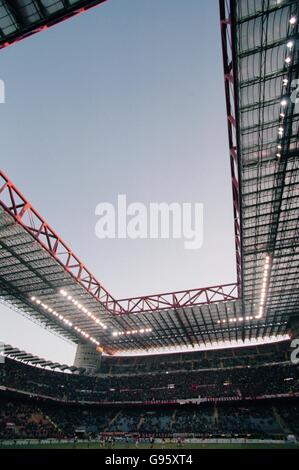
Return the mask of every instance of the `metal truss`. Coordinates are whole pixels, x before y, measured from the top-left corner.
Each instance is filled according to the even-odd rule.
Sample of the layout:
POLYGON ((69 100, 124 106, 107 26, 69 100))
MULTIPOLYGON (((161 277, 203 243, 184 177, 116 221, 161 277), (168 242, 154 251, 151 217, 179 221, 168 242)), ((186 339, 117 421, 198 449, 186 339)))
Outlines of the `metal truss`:
POLYGON ((272 335, 283 331, 284 325, 298 314, 299 285, 298 278, 298 264, 299 254, 298 231, 299 195, 298 191, 299 171, 299 152, 298 141, 299 117, 298 106, 290 99, 299 75, 299 59, 298 28, 299 5, 297 0, 286 0, 281 2, 220 0, 221 21, 230 146, 231 152, 236 148, 236 160, 238 165, 240 205, 239 210, 241 249, 241 295, 244 318, 253 318, 250 330, 244 333, 244 338, 263 334, 272 335), (265 278, 266 259, 271 260, 269 275, 265 278), (258 319, 258 325, 254 326, 253 319, 258 319))
POLYGON ((128 313, 149 312, 162 311, 160 310, 185 308, 205 304, 211 304, 211 303, 238 299, 237 291, 238 285, 235 283, 224 285, 176 292, 132 298, 118 300, 118 302, 124 309, 128 313))
POLYGON ((15 220, 19 224, 52 256, 66 271, 92 295, 98 299, 106 309, 113 313, 125 313, 123 309, 109 293, 96 279, 72 251, 38 213, 7 177, 0 170, 0 204, 15 220))
POLYGON ((229 142, 231 175, 233 202, 236 263, 238 293, 240 298, 242 295, 242 257, 241 234, 240 188, 240 162, 238 136, 238 131, 239 123, 238 119, 237 94, 234 59, 234 44, 232 39, 234 26, 231 14, 230 2, 226 0, 220 0, 220 9, 221 31, 223 58, 225 92, 229 142))
POLYGON ((4 48, 13 44, 32 35, 45 30, 58 23, 80 14, 98 5, 108 0, 83 0, 75 2, 68 0, 50 0, 45 4, 39 0, 29 0, 25 2, 16 2, 12 0, 1 0, 0 31, 0 49, 4 48))
MULTIPOLYGON (((291 82, 298 78, 299 65, 298 24, 290 26, 290 16, 299 17, 298 1, 292 0, 282 2, 219 0, 225 89, 233 202, 237 282, 232 284, 116 300, 101 284, 31 205, 6 176, 0 170, 0 213, 14 222, 17 235, 22 237, 23 233, 37 244, 49 261, 62 271, 66 285, 71 292, 89 294, 84 299, 102 307, 101 315, 109 314, 106 319, 114 330, 129 333, 119 337, 102 338, 114 351, 136 347, 145 348, 195 344, 209 342, 267 337, 286 333, 288 321, 298 314, 299 292, 298 270, 299 252, 298 232, 299 191, 299 149, 298 144, 299 116, 298 107, 289 106, 287 110, 281 109, 283 99, 291 93, 291 82), (271 260, 265 309, 261 317, 257 316, 257 309, 260 302, 264 275, 265 261, 269 255, 271 260), (152 328, 150 337, 132 337, 131 331, 152 328), (286 64, 287 43, 293 40, 292 61, 286 64), (277 132, 283 124, 284 132, 280 139, 277 132)), ((40 272, 33 272, 30 266, 35 287, 40 285, 44 296, 49 294, 49 302, 58 302, 64 312, 67 307, 55 296, 60 285, 60 272, 48 288, 40 272)), ((0 22, 0 48, 40 30, 33 27, 26 32, 18 24, 15 31, 8 36, 2 31, 0 22)), ((52 24, 96 4, 103 3, 99 0, 95 2, 82 2, 86 6, 67 15, 52 16, 52 24)), ((15 272, 13 281, 16 285, 26 282, 15 272)), ((7 0, 5 4, 12 20, 18 21, 7 5, 13 3, 7 0)), ((42 28, 50 26, 51 20, 44 15, 42 28)), ((91 334, 96 334, 97 326, 86 325, 91 334)), ((5 250, 13 257, 13 249, 6 246, 5 250)), ((24 302, 22 287, 20 301, 24 302)), ((57 0, 62 2, 68 6, 67 0, 57 0)), ((81 319, 81 311, 75 319, 81 319)), ((38 1, 31 5, 40 5, 38 1)))
POLYGON ((116 315, 142 313, 193 306, 231 300, 237 300, 237 284, 230 284, 154 295, 116 300, 100 283, 95 277, 32 206, 1 170, 0 172, 0 206, 13 217, 15 221, 25 229, 42 247, 50 255, 91 295, 99 301, 106 311, 116 315))

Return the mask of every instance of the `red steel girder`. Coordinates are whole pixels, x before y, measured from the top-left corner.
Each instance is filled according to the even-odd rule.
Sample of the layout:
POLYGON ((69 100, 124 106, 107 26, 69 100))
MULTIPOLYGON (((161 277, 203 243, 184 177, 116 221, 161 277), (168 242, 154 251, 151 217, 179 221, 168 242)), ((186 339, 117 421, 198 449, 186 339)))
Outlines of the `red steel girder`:
POLYGON ((73 252, 31 205, 22 194, 5 175, 0 169, 0 204, 15 220, 19 224, 64 268, 72 277, 93 296, 108 310, 113 313, 125 313, 122 308, 110 294, 96 279, 73 252))
POLYGON ((175 309, 191 307, 197 305, 210 304, 223 301, 236 300, 238 299, 237 291, 239 286, 235 283, 225 285, 188 290, 141 297, 122 299, 118 300, 119 304, 124 308, 127 313, 152 312, 170 309, 175 309))
POLYGON ((78 283, 92 296, 101 303, 105 310, 113 314, 132 314, 150 312, 156 312, 162 310, 184 308, 211 303, 238 299, 237 284, 231 284, 160 294, 117 300, 107 291, 49 225, 39 214, 0 169, 0 205, 6 213, 10 214, 16 222, 58 262, 74 279, 78 283))
POLYGON ((242 294, 242 255, 241 232, 240 186, 240 169, 238 135, 238 116, 237 93, 237 89, 235 73, 236 68, 234 62, 235 50, 234 52, 235 45, 233 39, 233 34, 234 23, 231 14, 235 0, 219 0, 220 9, 221 31, 223 58, 225 92, 229 142, 231 175, 233 201, 235 241, 236 263, 238 290, 239 298, 242 294))
MULTIPOLYGON (((20 25, 16 32, 10 35, 6 38, 0 38, 0 49, 5 48, 37 33, 47 30, 48 28, 68 19, 81 14, 88 10, 101 4, 108 0, 82 0, 79 5, 70 4, 66 2, 65 3, 64 9, 51 14, 47 14, 33 24, 31 23, 25 26, 20 25)), ((22 8, 15 5, 13 9, 8 2, 4 1, 4 7, 8 8, 10 14, 17 23, 22 22, 22 13, 21 15, 22 8)))

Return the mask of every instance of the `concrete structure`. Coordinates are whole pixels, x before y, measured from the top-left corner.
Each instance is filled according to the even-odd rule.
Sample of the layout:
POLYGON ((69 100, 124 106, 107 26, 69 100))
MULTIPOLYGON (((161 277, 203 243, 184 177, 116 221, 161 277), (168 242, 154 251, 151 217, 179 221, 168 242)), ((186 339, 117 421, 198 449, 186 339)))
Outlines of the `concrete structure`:
POLYGON ((78 368, 84 368, 87 372, 94 373, 92 374, 99 372, 101 363, 102 352, 98 348, 96 349, 90 344, 83 343, 79 343, 77 347, 76 355, 75 357, 74 366, 78 368))

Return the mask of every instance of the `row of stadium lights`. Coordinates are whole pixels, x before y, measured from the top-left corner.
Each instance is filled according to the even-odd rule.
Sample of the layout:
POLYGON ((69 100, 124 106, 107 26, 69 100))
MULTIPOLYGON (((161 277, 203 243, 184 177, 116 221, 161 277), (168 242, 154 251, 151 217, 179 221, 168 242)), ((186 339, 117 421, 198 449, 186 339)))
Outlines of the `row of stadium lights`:
MULTIPOLYGON (((260 302, 259 307, 259 314, 254 317, 251 316, 245 317, 246 321, 250 321, 254 319, 254 318, 258 320, 262 318, 265 312, 265 308, 267 287, 269 279, 270 267, 270 256, 267 254, 264 269, 263 282, 262 286, 260 302)), ((288 53, 285 62, 288 66, 292 63, 292 51, 294 47, 294 42, 290 40, 287 44, 288 53)), ((280 117, 282 121, 285 117, 285 109, 288 105, 289 101, 285 96, 281 102, 281 108, 280 117)), ((229 319, 229 323, 243 322, 244 318, 240 317, 241 318, 235 318, 229 319)), ((282 139, 284 132, 284 127, 281 125, 278 130, 278 134, 280 139, 282 139)), ((297 19, 295 16, 292 16, 289 21, 292 26, 295 26, 297 19)), ((278 145, 278 150, 277 157, 280 158, 281 154, 282 146, 280 142, 278 145)), ((286 87, 289 82, 287 78, 283 78, 283 86, 286 87)), ((218 323, 226 323, 226 320, 219 320, 218 323)))
POLYGON ((270 275, 270 265, 271 259, 269 255, 267 255, 264 267, 263 279, 261 293, 259 308, 259 315, 255 318, 260 320, 263 316, 265 312, 265 308, 267 293, 270 275))
MULTIPOLYGON (((286 115, 285 110, 289 103, 289 98, 285 97, 284 97, 281 102, 280 119, 280 125, 278 129, 278 133, 279 139, 282 139, 284 135, 284 128, 283 123, 285 116, 286 115)), ((287 44, 287 47, 288 53, 285 59, 286 66, 290 66, 292 62, 292 52, 294 48, 294 41, 290 40, 287 44)), ((292 27, 296 26, 297 20, 296 16, 292 16, 289 21, 292 27)), ((276 155, 278 157, 276 158, 281 158, 281 154, 282 146, 280 142, 277 147, 278 151, 276 155)), ((287 88, 289 81, 286 77, 283 80, 283 86, 287 88)))
MULTIPOLYGON (((259 314, 254 317, 250 316, 246 317, 245 316, 245 321, 250 321, 254 319, 254 318, 258 320, 262 318, 265 312, 265 308, 267 287, 269 279, 270 267, 270 256, 267 254, 264 269, 263 281, 260 301, 259 308, 259 314)), ((285 62, 287 66, 291 65, 292 61, 292 51, 294 47, 294 41, 290 40, 287 44, 288 53, 285 62)), ((281 102, 281 110, 280 114, 281 122, 283 122, 285 115, 285 108, 288 106, 289 102, 288 98, 284 97, 281 102)), ((238 318, 232 318, 228 320, 230 323, 243 322, 244 318, 240 317, 238 318)), ((284 128, 281 124, 278 130, 278 134, 280 139, 282 139, 284 134, 284 128)), ((293 27, 297 22, 297 18, 294 16, 292 16, 289 21, 293 27)), ((277 157, 281 159, 281 154, 282 146, 280 142, 277 147, 278 149, 277 157)), ((289 82, 287 78, 283 78, 283 86, 287 88, 288 82, 289 82)), ((225 320, 218 320, 218 324, 228 322, 225 320)))
MULTIPOLYGON (((45 310, 52 314, 58 319, 66 325, 73 329, 80 334, 85 338, 89 340, 98 346, 101 344, 83 330, 77 326, 73 326, 72 322, 71 322, 62 315, 34 296, 30 298, 32 302, 34 302, 45 310)), ((66 297, 70 301, 76 306, 77 306, 79 310, 87 314, 87 316, 93 319, 96 323, 101 325, 105 330, 108 327, 102 323, 93 315, 79 303, 69 295, 63 288, 60 292, 62 296, 66 297)), ((148 328, 146 329, 136 330, 124 332, 113 332, 112 336, 116 337, 126 335, 134 335, 134 334, 151 332, 153 329, 148 328)))
MULTIPOLYGON (((270 256, 267 254, 264 269, 263 281, 260 301, 259 310, 259 314, 254 318, 261 319, 265 313, 266 293, 269 280, 270 268, 270 256)), ((288 52, 285 62, 287 66, 290 66, 292 62, 292 52, 294 48, 294 41, 290 40, 287 44, 287 48, 288 52)), ((280 115, 281 123, 283 123, 286 114, 285 111, 289 103, 289 98, 284 97, 281 102, 281 108, 280 115)), ((284 134, 284 128, 281 124, 278 130, 278 135, 281 140, 284 134)), ((297 18, 294 16, 292 16, 289 21, 293 27, 297 22, 297 18)), ((277 147, 278 149, 277 157, 281 159, 281 154, 282 146, 280 142, 277 147)), ((283 80, 283 86, 287 88, 289 81, 286 77, 283 80)))
POLYGON ((238 317, 231 318, 228 320, 224 319, 222 320, 218 320, 217 322, 218 324, 235 323, 247 321, 250 321, 254 319, 255 318, 251 316, 247 316, 246 318, 242 317, 236 318, 238 317))
MULTIPOLYGON (((108 327, 104 324, 89 311, 84 307, 75 299, 70 295, 64 289, 60 289, 60 294, 69 301, 73 303, 78 309, 84 313, 98 325, 100 325, 105 331, 108 327)), ((138 330, 124 331, 120 332, 114 331, 112 334, 113 337, 128 336, 132 335, 148 333, 152 332, 152 328, 143 328, 138 330)))
POLYGON ((61 295, 74 304, 74 306, 76 306, 79 311, 81 311, 94 321, 97 325, 100 325, 105 331, 107 328, 108 327, 104 324, 94 315, 88 310, 84 307, 75 299, 64 290, 62 289, 61 288, 60 293, 61 295))
POLYGON ((255 319, 260 320, 263 316, 265 312, 265 308, 267 293, 268 286, 270 274, 270 267, 271 259, 269 255, 267 255, 265 261, 262 286, 259 307, 259 314, 255 316, 250 316, 242 317, 236 318, 238 317, 231 318, 228 320, 225 319, 216 321, 219 324, 234 323, 238 323, 246 321, 251 321, 255 319))
POLYGON ((37 297, 33 296, 32 298, 31 296, 31 301, 35 303, 46 311, 53 315, 55 317, 63 323, 70 328, 74 329, 77 332, 83 337, 91 342, 96 345, 99 346, 100 344, 97 340, 80 328, 76 326, 62 315, 55 310, 50 307, 39 299, 37 297))
POLYGON ((152 332, 152 329, 150 328, 144 328, 146 329, 135 330, 123 332, 118 332, 114 331, 112 334, 113 337, 126 336, 140 334, 148 333, 152 332))

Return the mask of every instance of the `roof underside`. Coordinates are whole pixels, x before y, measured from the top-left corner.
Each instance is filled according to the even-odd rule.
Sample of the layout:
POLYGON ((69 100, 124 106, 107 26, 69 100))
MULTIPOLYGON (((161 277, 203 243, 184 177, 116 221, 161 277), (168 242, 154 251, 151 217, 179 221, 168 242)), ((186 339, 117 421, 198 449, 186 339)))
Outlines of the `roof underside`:
POLYGON ((90 8, 107 0, 0 0, 0 48, 6 47, 13 43, 49 27, 59 22, 81 13, 90 8))
POLYGON ((5 344, 0 346, 0 354, 11 359, 32 365, 33 366, 37 366, 43 368, 48 368, 53 370, 68 371, 75 373, 81 373, 85 372, 85 368, 80 368, 46 360, 38 356, 28 353, 17 348, 15 348, 10 345, 5 344))
MULTIPOLYGON (((217 289, 211 291, 209 299, 206 292, 204 298, 198 297, 192 306, 180 307, 152 312, 123 314, 111 313, 66 270, 9 212, 3 206, 0 193, 0 295, 3 300, 64 337, 75 342, 87 340, 74 330, 75 326, 99 341, 107 353, 132 349, 148 349, 194 345, 213 342, 219 339, 223 341, 240 339, 240 334, 232 328, 223 330, 219 337, 215 328, 219 320, 229 323, 229 319, 240 314, 240 302, 236 300, 223 300, 223 295, 218 294, 217 289), (113 336, 113 332, 126 332, 118 337, 113 336), (60 294, 61 288, 68 293, 67 297, 60 294), (72 324, 71 328, 63 321, 68 319, 72 324), (53 314, 53 312, 63 315, 63 320, 53 314), (140 333, 140 329, 152 331, 140 333), (105 330, 96 320, 107 327, 105 330), (130 331, 139 331, 129 336, 130 331), (79 307, 73 301, 79 302, 79 307), (37 304, 37 300, 42 302, 37 304), (94 318, 87 314, 92 314, 94 318)), ((226 299, 236 298, 236 285, 228 286, 226 293, 226 299)))
POLYGON ((0 171, 0 296, 7 302, 74 342, 90 340, 82 332, 96 340, 109 353, 154 350, 269 337, 286 334, 289 318, 298 314, 298 207, 299 203, 298 134, 298 107, 288 99, 287 106, 281 107, 282 99, 290 96, 292 79, 298 78, 298 22, 292 26, 289 21, 292 16, 299 17, 298 1, 230 1, 219 0, 222 7, 222 34, 228 39, 223 42, 226 74, 229 126, 234 127, 235 137, 230 139, 230 148, 234 197, 235 225, 239 286, 231 285, 117 301, 108 293, 43 220, 7 178, 0 171), (287 42, 295 41, 290 53, 287 48, 287 42), (239 301, 237 294, 237 286, 243 294, 239 301), (290 54, 291 61, 288 65, 285 60, 290 54), (279 127, 283 127, 283 135, 278 134, 279 127), (282 85, 287 77, 288 85, 282 85))
MULTIPOLYGON (((299 146, 298 142, 299 106, 291 97, 293 89, 298 86, 299 55, 298 26, 299 10, 298 1, 272 1, 244 1, 232 2, 233 33, 235 70, 237 132, 240 164, 242 262, 242 287, 245 316, 261 315, 274 325, 270 333, 285 333, 290 316, 298 316, 299 294, 299 278, 298 274, 299 248, 298 242, 299 230, 299 146), (266 281, 266 292, 264 308, 261 301, 264 277, 266 281), (269 271, 265 269, 267 255, 269 260, 269 271), (291 17, 297 20, 293 25, 290 21, 291 17)), ((264 334, 264 328, 260 328, 259 334, 264 334)))
MULTIPOLYGON (((31 318, 43 323, 47 327, 75 342, 82 341, 81 337, 73 328, 69 328, 58 318, 53 318, 53 313, 32 301, 32 296, 41 300, 43 304, 60 314, 70 322, 98 340, 107 352, 132 348, 161 347, 197 344, 208 340, 215 341, 217 336, 214 330, 217 320, 238 314, 240 306, 238 301, 217 302, 172 310, 167 309, 159 312, 127 315, 112 314, 104 309, 100 302, 82 287, 37 241, 0 206, 0 276, 1 298, 15 307, 27 313, 31 318), (107 329, 105 330, 66 297, 59 293, 62 288, 84 308, 94 315, 107 329), (117 338, 112 336, 112 332, 125 332, 150 328, 151 332, 133 336, 123 335, 117 338)), ((236 334, 228 331, 220 335, 223 340, 236 339, 236 334)))

